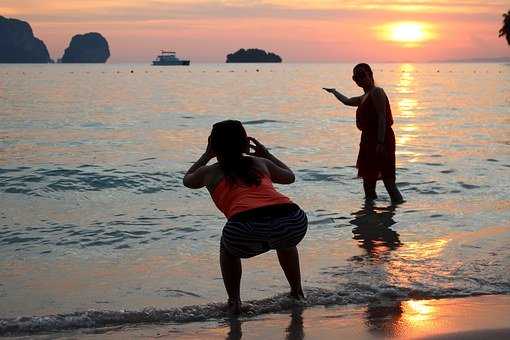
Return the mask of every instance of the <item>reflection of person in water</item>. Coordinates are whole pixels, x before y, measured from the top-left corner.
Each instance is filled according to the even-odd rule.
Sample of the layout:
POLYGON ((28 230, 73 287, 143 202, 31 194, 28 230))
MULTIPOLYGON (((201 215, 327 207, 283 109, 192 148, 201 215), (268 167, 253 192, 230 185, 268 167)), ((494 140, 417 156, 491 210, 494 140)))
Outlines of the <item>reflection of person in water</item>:
POLYGON ((391 301, 377 302, 369 302, 365 314, 366 320, 366 324, 370 332, 382 337, 394 337, 400 335, 399 323, 403 314, 402 300, 397 300, 391 301))
MULTIPOLYGON (((285 340, 303 340, 305 336, 303 328, 303 319, 302 314, 305 307, 299 306, 294 306, 292 310, 290 315, 291 319, 289 324, 285 331, 286 332, 285 340)), ((241 321, 236 317, 227 320, 230 329, 227 335, 226 340, 239 340, 242 338, 242 334, 241 321)))
POLYGON ((230 329, 227 335, 226 340, 240 340, 242 337, 242 333, 241 322, 238 317, 228 318, 227 322, 230 328, 230 329))
POLYGON ((349 222, 356 226, 352 231, 354 235, 353 239, 359 240, 359 246, 365 249, 370 257, 374 258, 378 258, 383 254, 400 246, 401 244, 398 233, 391 229, 390 226, 396 223, 393 219, 395 207, 391 206, 387 208, 375 208, 372 204, 367 202, 362 209, 352 214, 356 217, 349 222))
POLYGON ((286 330, 287 334, 286 336, 286 340, 303 340, 305 336, 303 328, 303 319, 302 315, 304 307, 300 306, 295 306, 292 310, 291 315, 291 319, 289 325, 286 330))
MULTIPOLYGON (((375 208, 372 203, 366 202, 362 209, 353 213, 354 218, 349 222, 355 226, 352 231, 354 235, 353 238, 359 241, 359 246, 366 250, 368 257, 372 260, 377 260, 384 261, 388 259, 389 253, 402 245, 398 233, 389 227, 397 222, 393 219, 395 213, 395 206, 383 208, 375 208)), ((378 336, 392 337, 398 335, 399 320, 401 319, 403 312, 401 300, 387 300, 381 300, 369 301, 366 312, 366 324, 370 332, 374 333, 378 336)), ((383 281, 387 275, 385 270, 381 270, 383 281)), ((384 266, 382 262, 376 261, 380 267, 384 266)))

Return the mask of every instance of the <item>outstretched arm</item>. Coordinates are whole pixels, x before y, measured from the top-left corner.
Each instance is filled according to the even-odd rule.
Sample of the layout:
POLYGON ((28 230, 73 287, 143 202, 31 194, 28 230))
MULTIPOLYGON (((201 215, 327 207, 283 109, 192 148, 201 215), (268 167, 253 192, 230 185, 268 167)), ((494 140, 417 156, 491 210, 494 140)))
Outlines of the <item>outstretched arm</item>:
POLYGON ((354 97, 347 97, 337 91, 336 89, 332 88, 322 88, 326 91, 332 94, 340 101, 344 104, 350 106, 359 106, 361 102, 362 98, 362 96, 354 97))

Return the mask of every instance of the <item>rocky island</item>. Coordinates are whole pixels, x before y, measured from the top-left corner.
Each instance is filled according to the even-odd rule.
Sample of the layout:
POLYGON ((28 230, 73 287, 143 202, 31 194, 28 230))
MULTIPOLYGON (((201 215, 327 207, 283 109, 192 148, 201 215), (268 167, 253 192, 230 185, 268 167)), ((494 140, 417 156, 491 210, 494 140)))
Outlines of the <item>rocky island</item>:
POLYGON ((267 53, 266 51, 259 49, 239 49, 237 52, 227 55, 226 63, 281 63, 282 61, 281 57, 271 52, 267 53))
POLYGON ((76 35, 72 38, 68 48, 66 48, 63 56, 60 60, 61 63, 105 63, 110 56, 109 46, 107 41, 100 33, 93 32, 89 33, 76 35))
POLYGON ((35 37, 31 27, 27 22, 18 19, 6 18, 0 15, 0 63, 48 63, 52 62, 46 46, 43 41, 35 37))

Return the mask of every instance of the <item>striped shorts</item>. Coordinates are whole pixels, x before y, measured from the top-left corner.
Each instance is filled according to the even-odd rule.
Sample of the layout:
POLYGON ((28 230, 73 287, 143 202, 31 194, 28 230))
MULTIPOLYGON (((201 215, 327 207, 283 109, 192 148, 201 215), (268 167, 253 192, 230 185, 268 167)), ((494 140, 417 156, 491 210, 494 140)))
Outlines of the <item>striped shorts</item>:
POLYGON ((306 214, 295 204, 285 204, 259 208, 237 214, 228 220, 223 229, 221 240, 221 247, 234 257, 247 258, 258 255, 273 249, 282 249, 294 247, 303 239, 306 233, 308 223, 306 214))

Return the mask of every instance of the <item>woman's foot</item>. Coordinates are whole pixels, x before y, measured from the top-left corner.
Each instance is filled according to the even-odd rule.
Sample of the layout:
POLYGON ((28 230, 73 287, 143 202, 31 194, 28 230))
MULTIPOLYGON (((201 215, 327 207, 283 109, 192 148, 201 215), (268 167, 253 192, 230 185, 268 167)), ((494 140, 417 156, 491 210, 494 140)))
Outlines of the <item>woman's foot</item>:
POLYGON ((399 199, 395 200, 391 200, 391 204, 394 205, 402 204, 402 203, 406 202, 402 197, 399 199))
POLYGON ((400 204, 404 202, 402 195, 398 189, 394 180, 392 179, 383 179, 386 189, 390 197, 392 205, 395 205, 400 204))
POLYGON ((399 191, 397 189, 397 192, 390 196, 391 200, 391 204, 393 205, 397 205, 405 202, 405 201, 399 191))
POLYGON ((377 195, 368 195, 370 196, 365 196, 364 198, 366 202, 371 202, 377 199, 378 198, 377 195))
POLYGON ((295 292, 291 291, 289 294, 290 297, 297 300, 304 300, 305 298, 304 294, 302 290, 295 292))
POLYGON ((233 300, 229 299, 227 303, 227 312, 230 314, 235 315, 239 315, 241 312, 241 300, 233 300))

